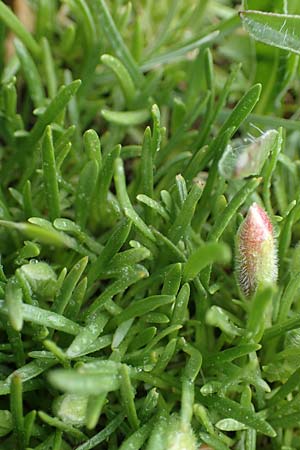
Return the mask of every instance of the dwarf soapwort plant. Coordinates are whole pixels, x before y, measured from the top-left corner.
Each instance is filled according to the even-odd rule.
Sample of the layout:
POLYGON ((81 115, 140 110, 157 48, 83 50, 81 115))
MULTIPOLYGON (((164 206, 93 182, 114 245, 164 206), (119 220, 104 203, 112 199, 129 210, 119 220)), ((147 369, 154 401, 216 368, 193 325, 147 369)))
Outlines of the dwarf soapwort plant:
POLYGON ((299 449, 299 363, 300 216, 299 159, 299 2, 295 0, 273 2, 224 0, 141 2, 106 0, 18 0, 0 3, 0 386, 0 448, 4 450, 102 450, 299 449))

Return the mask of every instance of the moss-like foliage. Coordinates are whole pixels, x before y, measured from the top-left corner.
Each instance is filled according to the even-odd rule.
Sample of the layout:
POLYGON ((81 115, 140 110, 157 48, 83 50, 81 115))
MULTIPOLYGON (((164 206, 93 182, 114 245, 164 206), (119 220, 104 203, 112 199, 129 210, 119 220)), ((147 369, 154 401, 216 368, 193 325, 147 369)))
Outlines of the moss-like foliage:
POLYGON ((273 2, 250 0, 246 2, 197 0, 127 1, 111 0, 26 0, 0 3, 0 448, 4 450, 98 450, 300 449, 299 382, 300 378, 299 315, 300 270, 298 241, 300 234, 299 136, 299 87, 298 66, 300 5, 298 1, 273 2), (242 226, 244 259, 239 257, 236 235, 252 203, 267 217, 273 245, 268 256, 263 230, 251 220, 251 233, 242 226), (239 267, 240 271, 256 277, 246 299, 236 277, 237 264, 250 264, 267 260, 275 275, 267 277, 255 267, 239 267), (263 259, 250 251, 264 249, 263 259))

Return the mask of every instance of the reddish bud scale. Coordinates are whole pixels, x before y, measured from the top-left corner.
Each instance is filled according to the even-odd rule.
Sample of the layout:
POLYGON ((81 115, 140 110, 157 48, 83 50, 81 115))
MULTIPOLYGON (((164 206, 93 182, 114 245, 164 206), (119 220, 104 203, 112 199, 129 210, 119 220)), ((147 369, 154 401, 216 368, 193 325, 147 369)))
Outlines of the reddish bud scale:
POLYGON ((253 203, 249 210, 247 215, 240 227, 237 234, 236 263, 237 276, 240 288, 247 297, 251 296, 256 290, 259 284, 265 285, 275 283, 278 275, 277 260, 277 253, 276 244, 273 232, 273 226, 266 212, 257 204, 253 203))

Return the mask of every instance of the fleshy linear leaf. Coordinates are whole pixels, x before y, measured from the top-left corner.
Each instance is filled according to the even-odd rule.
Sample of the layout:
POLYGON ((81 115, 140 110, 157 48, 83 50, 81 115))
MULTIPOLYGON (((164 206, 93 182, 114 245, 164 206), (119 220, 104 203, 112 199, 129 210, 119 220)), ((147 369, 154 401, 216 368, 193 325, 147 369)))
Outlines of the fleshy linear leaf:
POLYGON ((134 126, 145 122, 149 117, 150 113, 148 110, 130 111, 114 111, 103 109, 101 112, 103 118, 109 122, 119 125, 126 126, 134 126))
POLYGON ((0 2, 0 18, 5 24, 9 28, 14 32, 28 49, 36 56, 40 54, 40 48, 39 46, 31 34, 22 23, 18 18, 7 5, 6 6, 4 2, 0 2))
POLYGON ((270 424, 263 419, 254 412, 247 408, 241 405, 236 402, 226 398, 223 398, 216 396, 201 397, 202 401, 204 405, 209 407, 214 408, 223 416, 231 418, 248 426, 255 429, 259 432, 266 435, 266 436, 275 437, 276 433, 274 429, 270 426, 270 424))
POLYGON ((222 243, 208 242, 191 254, 185 266, 183 275, 185 280, 193 279, 203 268, 212 263, 216 261, 222 263, 226 263, 230 261, 231 255, 230 248, 226 244, 222 243))
POLYGON ((81 394, 93 395, 105 392, 113 391, 119 389, 120 385, 120 379, 118 373, 110 372, 112 373, 82 373, 72 370, 58 369, 49 373, 49 379, 52 385, 61 390, 72 393, 81 394))
MULTIPOLYGON (((24 321, 29 321, 41 325, 63 331, 66 333, 73 335, 77 335, 82 328, 76 323, 70 320, 59 314, 30 305, 26 304, 23 304, 22 312, 24 321)), ((3 300, 0 300, 0 310, 1 314, 7 315, 8 311, 5 305, 3 300)))

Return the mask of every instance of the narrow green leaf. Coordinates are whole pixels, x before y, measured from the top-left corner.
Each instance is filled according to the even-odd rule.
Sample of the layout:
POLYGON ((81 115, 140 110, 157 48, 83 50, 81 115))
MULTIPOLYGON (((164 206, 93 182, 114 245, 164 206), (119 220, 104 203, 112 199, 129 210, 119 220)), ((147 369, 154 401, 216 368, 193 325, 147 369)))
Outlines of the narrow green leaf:
POLYGON ((127 145, 123 147, 122 146, 121 157, 125 160, 131 158, 137 158, 141 156, 141 146, 139 145, 127 145))
POLYGON ((95 130, 91 129, 89 129, 84 133, 83 138, 86 151, 90 160, 94 160, 93 159, 97 161, 99 170, 101 170, 102 166, 102 165, 101 143, 99 137, 95 130))
POLYGON ((188 283, 185 283, 181 288, 176 298, 173 310, 171 321, 171 325, 183 325, 184 321, 185 321, 187 310, 190 294, 190 287, 188 283))
POLYGON ((9 28, 15 33, 28 49, 32 52, 34 56, 39 56, 41 51, 39 46, 35 40, 32 35, 25 27, 8 6, 6 6, 1 0, 0 5, 0 18, 5 24, 9 28))
POLYGON ((59 294, 55 299, 52 305, 52 310, 58 314, 63 314, 66 307, 70 300, 74 290, 88 263, 88 258, 84 257, 75 264, 70 271, 64 280, 59 294))
POLYGON ((90 9, 87 4, 86 0, 75 0, 75 3, 78 8, 78 9, 81 14, 83 27, 84 29, 85 36, 87 43, 88 51, 92 51, 91 47, 96 44, 97 34, 97 30, 90 9))
POLYGON ((26 445, 29 445, 29 443, 33 430, 34 423, 36 418, 36 412, 37 411, 33 410, 28 413, 27 414, 24 418, 25 435, 25 439, 26 445))
POLYGON ((208 448, 213 448, 216 450, 229 450, 229 447, 220 440, 213 435, 207 434, 209 433, 200 432, 199 434, 202 441, 210 447, 208 448))
POLYGON ((144 194, 150 196, 148 197, 153 197, 153 168, 152 149, 151 132, 150 127, 147 127, 145 131, 144 136, 142 148, 140 172, 140 191, 144 194))
POLYGON ((69 434, 75 438, 80 442, 86 439, 86 435, 72 426, 63 422, 56 418, 54 418, 42 411, 39 411, 38 414, 40 418, 44 422, 51 426, 56 428, 69 434))
MULTIPOLYGON (((281 229, 279 238, 278 253, 278 257, 279 261, 283 262, 287 251, 290 245, 292 237, 292 229, 294 222, 297 210, 300 206, 300 199, 291 203, 291 207, 288 213, 284 219, 281 229)), ((280 269, 281 273, 283 269, 283 263, 280 269)))
POLYGON ((125 291, 129 286, 150 275, 148 272, 143 266, 137 266, 132 268, 130 267, 126 267, 121 276, 115 282, 110 285, 95 299, 93 303, 88 309, 86 313, 87 317, 91 315, 100 308, 105 307, 106 305, 112 298, 114 296, 125 291))
POLYGON ((92 264, 89 270, 88 275, 88 282, 90 286, 101 274, 107 267, 108 264, 120 249, 125 242, 128 236, 131 229, 132 222, 126 218, 125 220, 121 221, 117 228, 113 232, 107 242, 105 246, 97 259, 92 264))
POLYGON ((206 312, 206 322, 207 324, 220 329, 227 335, 233 337, 239 336, 243 335, 243 330, 237 326, 235 324, 232 319, 232 316, 224 309, 218 306, 214 305, 206 312))
POLYGON ((264 333, 263 339, 266 341, 274 338, 278 336, 282 336, 289 331, 295 329, 300 328, 300 315, 295 315, 297 316, 287 320, 286 320, 281 323, 274 325, 273 326, 266 329, 264 333))
MULTIPOLYGON (((47 229, 35 224, 31 223, 20 223, 1 220, 0 223, 2 226, 15 229, 23 233, 32 239, 35 239, 43 243, 60 247, 67 247, 71 248, 76 249, 77 246, 76 241, 64 233, 59 232, 54 229, 47 229)), ((31 218, 33 222, 34 218, 31 218)))
POLYGON ((271 204, 271 182, 277 163, 278 158, 282 147, 283 139, 283 130, 284 129, 280 128, 273 146, 272 149, 271 155, 268 161, 262 174, 263 176, 263 196, 265 205, 268 212, 271 216, 273 214, 273 210, 271 204))
POLYGON ((132 428, 137 430, 139 426, 139 418, 138 420, 134 399, 134 394, 133 387, 131 383, 130 376, 128 368, 125 364, 122 364, 120 368, 120 390, 122 399, 125 410, 127 413, 127 417, 132 428))
POLYGON ((138 194, 140 195, 137 195, 137 200, 142 203, 146 205, 162 217, 167 221, 169 221, 169 216, 168 214, 162 205, 156 201, 146 195, 142 194, 138 194))
POLYGON ((43 114, 39 116, 35 124, 30 132, 28 139, 26 142, 26 147, 25 151, 31 151, 38 141, 42 136, 47 125, 49 125, 62 111, 66 106, 70 100, 75 94, 79 88, 81 84, 81 80, 76 80, 68 85, 61 88, 60 89, 57 94, 50 103, 43 114))
POLYGON ((197 204, 202 194, 202 189, 201 184, 195 183, 192 187, 181 208, 174 222, 171 226, 168 232, 168 236, 173 243, 176 244, 185 236, 186 231, 192 220, 194 215, 197 204))
POLYGON ((57 428, 55 432, 55 434, 53 440, 53 450, 60 450, 63 443, 62 439, 63 431, 61 431, 57 428))
POLYGON ((155 104, 152 106, 151 113, 153 123, 152 140, 152 153, 154 160, 158 151, 159 153, 161 142, 162 137, 161 118, 160 111, 157 105, 155 104))
POLYGON ((204 357, 204 365, 221 365, 225 363, 249 354, 258 350, 262 347, 258 344, 243 344, 238 346, 221 351, 221 352, 209 354, 204 357))
POLYGON ((269 419, 270 424, 275 428, 279 427, 282 428, 293 429, 291 428, 297 427, 300 419, 300 415, 299 411, 294 413, 288 414, 283 414, 279 413, 278 412, 277 417, 273 417, 269 419))
POLYGON ((145 348, 145 353, 156 347, 158 343, 162 340, 167 336, 172 335, 170 336, 177 335, 177 333, 182 327, 182 325, 174 324, 176 325, 171 325, 165 328, 154 337, 154 339, 148 343, 146 349, 145 348))
POLYGON ((156 244, 157 244, 159 248, 163 248, 166 255, 169 256, 172 261, 174 261, 173 260, 182 262, 186 261, 186 258, 184 253, 169 239, 157 230, 153 228, 153 233, 156 239, 156 244))
POLYGON ((63 369, 58 369, 49 373, 49 382, 55 387, 65 392, 88 395, 95 395, 106 392, 118 390, 120 386, 120 378, 118 373, 86 373, 82 373, 79 371, 63 369))
POLYGON ((284 293, 282 295, 280 302, 278 315, 277 322, 279 323, 287 319, 292 305, 298 295, 300 286, 300 281, 298 276, 294 277, 292 277, 286 286, 284 293))
POLYGON ((248 318, 247 328, 250 332, 254 341, 259 343, 263 335, 267 320, 269 311, 269 306, 272 300, 273 295, 273 291, 272 287, 267 287, 261 286, 257 291, 252 301, 251 308, 249 313, 248 318))
POLYGON ((84 443, 82 445, 78 446, 76 450, 90 450, 108 439, 120 426, 124 420, 124 416, 123 412, 114 417, 114 418, 109 422, 107 426, 93 436, 84 443))
POLYGON ((38 70, 30 54, 20 40, 15 39, 14 43, 18 57, 20 61, 22 72, 23 70, 24 77, 28 86, 28 89, 34 105, 36 109, 44 104, 45 96, 42 81, 38 70))
MULTIPOLYGON (((267 115, 251 113, 245 119, 245 123, 249 124, 250 123, 254 123, 262 127, 275 128, 283 127, 284 128, 291 131, 299 129, 299 123, 297 120, 287 119, 280 117, 276 117, 271 115, 267 115)), ((231 114, 231 110, 225 109, 220 112, 220 119, 225 120, 231 114)))
POLYGON ((248 428, 244 425, 244 424, 233 419, 223 419, 219 421, 218 421, 215 426, 219 429, 223 431, 235 431, 244 430, 248 428))
POLYGON ((189 280, 194 279, 197 274, 204 268, 209 265, 215 262, 224 263, 228 263, 231 258, 231 252, 229 247, 225 243, 208 242, 203 245, 190 255, 184 267, 183 276, 185 280, 189 280))
POLYGON ((72 125, 65 130, 64 129, 60 136, 55 142, 55 151, 56 155, 58 155, 62 152, 66 145, 68 145, 73 136, 76 129, 75 125, 72 125))
POLYGON ((43 37, 41 41, 42 49, 42 55, 46 78, 48 94, 49 98, 53 99, 56 96, 57 92, 57 79, 55 70, 55 66, 51 50, 50 45, 47 39, 48 38, 43 37))
POLYGON ((101 393, 96 396, 89 396, 87 407, 86 416, 86 425, 88 429, 94 429, 97 424, 103 408, 106 402, 107 397, 107 393, 101 393))
POLYGON ((249 408, 245 408, 238 403, 229 399, 216 396, 209 396, 205 397, 201 396, 201 402, 205 405, 216 410, 224 417, 231 418, 236 420, 250 427, 255 429, 259 432, 267 436, 274 437, 276 436, 276 433, 270 424, 263 419, 254 412, 249 408))
POLYGON ((99 206, 100 204, 99 213, 102 221, 105 222, 106 214, 107 216, 108 196, 109 190, 114 172, 114 167, 115 161, 120 155, 121 149, 121 145, 117 145, 110 151, 108 151, 103 160, 102 168, 99 175, 99 185, 98 189, 99 193, 99 206))
POLYGON ((15 371, 3 381, 0 381, 0 395, 6 395, 10 393, 11 381, 14 375, 18 375, 21 379, 24 385, 24 391, 27 382, 37 377, 46 370, 57 363, 55 358, 49 360, 49 358, 44 360, 33 361, 23 366, 15 371))
POLYGON ((161 354, 159 359, 155 367, 152 371, 154 374, 158 375, 163 372, 173 357, 175 352, 177 343, 177 339, 173 337, 168 343, 164 349, 162 354, 161 354))
POLYGON ((141 56, 144 45, 144 36, 141 23, 141 17, 137 16, 135 21, 133 34, 131 48, 131 52, 135 61, 139 62, 141 60, 141 56))
POLYGON ((29 219, 28 218, 33 216, 34 215, 33 208, 32 193, 31 188, 31 184, 30 180, 26 180, 28 181, 24 184, 23 193, 23 199, 24 215, 25 219, 29 219))
POLYGON ((153 236, 152 232, 145 223, 140 217, 134 209, 130 201, 126 188, 126 183, 123 162, 120 157, 115 160, 115 171, 114 178, 117 192, 117 196, 124 213, 128 218, 132 220, 133 224, 138 228, 140 232, 152 241, 155 241, 155 237, 153 236))
MULTIPOLYGON (((23 304, 23 320, 31 322, 51 328, 63 331, 70 334, 75 335, 81 330, 81 327, 76 323, 60 315, 50 311, 42 309, 38 307, 26 304, 23 304)), ((0 312, 6 315, 8 311, 4 304, 4 300, 0 300, 0 312)))
MULTIPOLYGON (((136 335, 134 340, 131 344, 130 349, 134 352, 138 353, 137 351, 143 347, 148 345, 153 339, 157 333, 157 328, 153 326, 153 327, 144 328, 143 330, 136 335)), ((127 324, 130 320, 132 324, 134 320, 135 319, 130 319, 129 321, 123 322, 123 324, 127 324)), ((151 312, 147 315, 156 314, 152 312, 151 312)), ((145 316, 143 316, 143 320, 145 320, 145 316)), ((118 328, 122 327, 122 324, 121 324, 118 328)), ((168 320, 167 324, 170 321, 168 320)), ((129 355, 129 359, 130 361, 130 357, 129 355)))
POLYGON ((44 137, 43 142, 42 148, 43 166, 43 172, 44 180, 45 192, 50 219, 53 221, 58 217, 60 217, 60 204, 58 183, 54 151, 52 136, 52 130, 50 126, 47 126, 44 137))
POLYGON ((234 216, 238 209, 260 184, 261 180, 260 178, 253 178, 246 182, 243 187, 239 190, 231 200, 221 215, 217 219, 209 235, 209 239, 213 241, 215 240, 218 241, 230 221, 234 216))
POLYGON ((153 423, 150 421, 151 422, 141 427, 130 436, 126 439, 124 440, 122 444, 119 448, 119 450, 138 450, 143 447, 143 445, 147 439, 153 427, 153 423))
MULTIPOLYGON (((22 340, 21 333, 13 328, 9 321, 1 320, 2 328, 6 331, 9 343, 10 343, 12 351, 14 356, 15 362, 17 367, 22 367, 25 363, 25 354, 22 340)), ((4 305, 4 303, 2 299, 3 311, 0 306, 0 313, 8 314, 7 308, 4 305)), ((22 315, 24 319, 24 314, 22 314, 22 315)))
MULTIPOLYGON (((218 151, 219 142, 224 134, 230 129, 230 132, 228 136, 228 139, 234 134, 243 122, 249 115, 259 100, 262 87, 260 83, 254 85, 244 94, 223 124, 216 138, 212 142, 209 147, 208 152, 202 163, 204 167, 210 159, 215 156, 215 152, 217 151, 218 158, 219 160, 221 156, 220 151, 218 151)), ((216 160, 214 157, 214 161, 216 160)))
POLYGON ((14 433, 16 438, 17 448, 19 450, 24 450, 25 436, 24 422, 23 411, 22 385, 22 380, 18 374, 14 374, 11 379, 11 385, 10 387, 11 391, 10 398, 10 406, 11 410, 14 429, 14 433))
POLYGON ((170 295, 156 295, 141 299, 136 301, 130 305, 122 312, 116 317, 116 322, 119 324, 132 318, 139 317, 164 305, 166 305, 174 301, 174 296, 170 295))
POLYGON ((142 124, 148 119, 150 114, 148 110, 130 111, 113 111, 105 109, 102 109, 101 114, 105 120, 114 124, 124 126, 133 126, 137 125, 142 124))
POLYGON ((268 408, 276 405, 287 397, 289 393, 296 389, 299 384, 300 380, 300 369, 298 368, 279 389, 271 398, 268 402, 268 408))
POLYGON ((117 57, 118 57, 127 69, 135 85, 140 86, 143 84, 143 76, 140 71, 132 56, 127 47, 114 21, 106 4, 105 0, 88 0, 88 4, 94 17, 95 22, 96 26, 103 30, 106 37, 108 41, 111 45, 115 52, 117 57))
POLYGON ((122 89, 124 95, 127 101, 130 102, 134 99, 136 91, 133 81, 126 68, 120 60, 110 55, 101 55, 101 61, 114 72, 119 82, 122 89))
POLYGON ((149 390, 144 400, 142 409, 140 410, 139 411, 140 418, 143 423, 148 421, 153 414, 157 405, 159 398, 159 394, 155 388, 149 390))
POLYGON ((180 287, 182 271, 182 266, 179 262, 175 264, 170 266, 166 274, 164 279, 164 283, 162 289, 162 294, 167 295, 177 295, 178 291, 180 287))
POLYGON ((212 108, 210 117, 206 118, 205 124, 203 128, 200 132, 199 136, 196 142, 196 148, 202 146, 206 141, 208 135, 214 122, 223 110, 228 96, 231 90, 232 85, 238 74, 241 68, 241 64, 236 64, 232 69, 225 83, 221 92, 220 92, 218 100, 214 108, 212 108))
POLYGON ((7 307, 9 319, 12 326, 16 331, 21 331, 23 324, 23 304, 22 300, 23 298, 22 291, 15 277, 11 277, 8 281, 6 285, 5 294, 5 303, 7 307))
POLYGON ((76 321, 86 294, 87 284, 87 277, 85 277, 78 283, 72 293, 71 298, 65 310, 65 317, 69 318, 74 321, 76 321))
POLYGON ((76 192, 75 209, 76 221, 81 228, 84 229, 88 220, 89 215, 92 204, 93 196, 96 188, 98 175, 98 162, 94 159, 87 162, 80 173, 79 179, 76 192))
POLYGON ((70 365, 69 361, 64 351, 54 342, 48 339, 44 341, 43 340, 43 344, 46 349, 53 354, 58 361, 64 366, 62 367, 69 367, 70 365))
POLYGON ((79 355, 86 354, 91 345, 93 344, 102 332, 109 319, 109 315, 104 312, 99 312, 99 310, 92 314, 87 322, 87 324, 84 328, 80 328, 76 334, 75 333, 75 338, 69 347, 66 352, 67 356, 71 358, 75 357, 79 355))
POLYGON ((205 46, 216 39, 219 34, 219 31, 215 31, 203 37, 185 45, 184 44, 179 48, 169 51, 153 58, 142 64, 141 68, 144 72, 150 70, 159 65, 163 65, 168 64, 186 59, 189 52, 197 48, 200 48, 205 46))
POLYGON ((295 53, 300 54, 299 44, 300 42, 300 16, 284 14, 278 14, 259 11, 253 11, 249 10, 240 12, 240 17, 245 28, 253 38, 261 42, 290 51, 295 53))
POLYGON ((113 336, 112 345, 112 349, 119 347, 119 346, 126 336, 132 325, 134 319, 130 319, 126 321, 121 323, 116 329, 116 330, 113 336))
POLYGON ((213 162, 208 174, 208 178, 205 184, 201 198, 199 204, 197 215, 194 221, 197 225, 199 231, 207 218, 209 214, 209 203, 219 177, 218 170, 218 164, 221 157, 223 153, 227 146, 229 139, 233 132, 233 128, 228 128, 223 133, 219 132, 218 136, 214 139, 208 149, 205 153, 203 158, 201 162, 204 164, 204 161, 213 149, 213 162))

